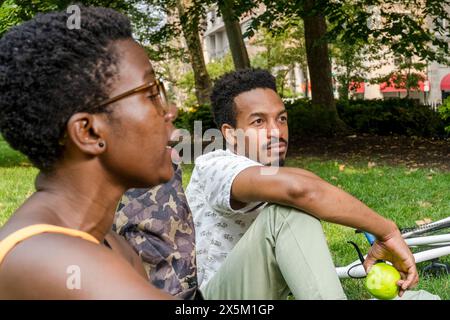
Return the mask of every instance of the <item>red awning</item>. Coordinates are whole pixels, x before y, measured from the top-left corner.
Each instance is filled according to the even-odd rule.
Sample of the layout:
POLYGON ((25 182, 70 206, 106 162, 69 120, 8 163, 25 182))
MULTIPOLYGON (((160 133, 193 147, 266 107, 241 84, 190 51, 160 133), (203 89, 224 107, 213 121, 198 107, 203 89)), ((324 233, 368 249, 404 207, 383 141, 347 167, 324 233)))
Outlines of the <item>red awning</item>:
POLYGON ((446 75, 442 80, 440 86, 441 86, 441 90, 444 91, 450 91, 450 74, 446 75))
MULTIPOLYGON (((381 93, 400 92, 406 92, 407 90, 403 88, 399 88, 395 87, 394 80, 390 80, 391 83, 389 84, 385 82, 380 84, 380 91, 381 93)), ((424 81, 419 81, 419 89, 413 88, 415 89, 411 89, 411 91, 419 91, 423 92, 424 90, 425 84, 424 86, 424 81)))
POLYGON ((363 82, 356 83, 352 82, 349 86, 349 90, 352 92, 360 94, 363 94, 365 91, 365 83, 363 82))
MULTIPOLYGON (((304 92, 306 91, 306 84, 304 81, 301 85, 303 93, 304 92)), ((311 91, 311 83, 309 80, 308 85, 308 91, 311 91)))

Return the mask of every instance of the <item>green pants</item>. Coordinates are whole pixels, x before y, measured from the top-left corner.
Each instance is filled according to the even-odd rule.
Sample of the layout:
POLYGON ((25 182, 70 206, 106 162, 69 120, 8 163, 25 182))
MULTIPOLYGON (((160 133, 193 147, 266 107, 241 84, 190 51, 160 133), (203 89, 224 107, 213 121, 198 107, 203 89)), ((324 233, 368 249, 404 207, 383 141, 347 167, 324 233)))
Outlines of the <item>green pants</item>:
MULTIPOLYGON (((295 209, 276 205, 270 205, 262 211, 228 256, 218 271, 202 290, 205 299, 268 300, 286 299, 290 291, 298 299, 346 299, 345 295, 335 269, 320 222, 316 218, 295 209)), ((440 300, 439 296, 435 295, 423 290, 417 291, 407 291, 400 300, 440 300)))
POLYGON ((205 299, 286 299, 290 291, 298 299, 346 299, 345 295, 335 269, 321 225, 319 220, 295 209, 276 205, 270 205, 261 212, 228 256, 218 271, 202 290, 204 295, 205 299))

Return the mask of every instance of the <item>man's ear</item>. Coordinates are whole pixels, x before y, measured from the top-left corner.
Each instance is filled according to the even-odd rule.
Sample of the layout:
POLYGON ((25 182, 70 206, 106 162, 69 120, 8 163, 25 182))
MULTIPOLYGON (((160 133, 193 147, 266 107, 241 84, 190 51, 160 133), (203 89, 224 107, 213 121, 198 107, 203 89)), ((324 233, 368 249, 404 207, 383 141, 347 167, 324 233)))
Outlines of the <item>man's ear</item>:
POLYGON ((87 154, 94 155, 98 155, 102 153, 106 150, 106 142, 104 138, 105 133, 104 128, 105 122, 102 116, 98 114, 81 113, 77 113, 72 115, 67 124, 67 136, 73 144, 77 146, 79 150, 87 154))
POLYGON ((223 135, 228 145, 233 146, 235 146, 237 141, 236 136, 235 128, 228 124, 223 124, 221 128, 222 135, 223 135))

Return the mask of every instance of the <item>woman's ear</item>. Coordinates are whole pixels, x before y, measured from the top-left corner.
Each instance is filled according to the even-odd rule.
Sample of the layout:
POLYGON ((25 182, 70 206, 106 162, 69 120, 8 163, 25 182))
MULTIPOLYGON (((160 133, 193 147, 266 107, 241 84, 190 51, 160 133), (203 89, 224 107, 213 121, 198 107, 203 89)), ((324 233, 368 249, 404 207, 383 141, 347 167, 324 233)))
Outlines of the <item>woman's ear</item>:
POLYGON ((94 155, 98 155, 102 153, 106 150, 105 132, 104 128, 105 124, 105 120, 103 116, 98 114, 80 113, 75 113, 69 120, 67 124, 67 136, 74 145, 85 154, 94 155))

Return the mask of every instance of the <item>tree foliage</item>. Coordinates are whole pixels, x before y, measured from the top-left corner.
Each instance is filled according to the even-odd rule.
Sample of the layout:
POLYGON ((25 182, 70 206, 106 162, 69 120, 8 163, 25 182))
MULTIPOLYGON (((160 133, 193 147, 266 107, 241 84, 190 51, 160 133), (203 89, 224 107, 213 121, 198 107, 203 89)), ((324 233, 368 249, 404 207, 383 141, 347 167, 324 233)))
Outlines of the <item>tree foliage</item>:
MULTIPOLYGON (((75 2, 69 0, 5 0, 0 5, 0 36, 4 34, 10 28, 23 22, 29 20, 39 13, 44 13, 59 10, 63 10, 75 2)), ((132 23, 136 26, 139 31, 144 30, 139 26, 155 27, 157 19, 153 16, 148 14, 148 12, 144 6, 138 6, 143 2, 136 0, 115 0, 111 1, 105 0, 78 0, 76 3, 88 6, 100 6, 112 8, 124 13, 128 14, 131 18, 132 23)))
POLYGON ((256 2, 263 3, 267 8, 266 12, 253 21, 252 29, 256 29, 261 25, 270 28, 276 27, 273 23, 284 17, 299 17, 304 18, 320 12, 326 17, 330 27, 327 34, 327 39, 332 42, 338 38, 349 45, 353 45, 362 40, 386 46, 396 53, 411 57, 415 56, 432 61, 446 61, 449 49, 447 40, 445 36, 448 31, 441 23, 443 19, 449 20, 449 13, 447 9, 450 4, 450 0, 351 0, 315 0, 315 6, 310 10, 305 6, 308 0, 260 0, 256 2))
POLYGON ((439 111, 440 114, 443 120, 448 124, 445 129, 450 135, 450 98, 447 98, 444 102, 442 106, 440 106, 439 111))
MULTIPOLYGON (((194 106, 198 104, 196 98, 194 94, 195 85, 195 81, 193 71, 190 70, 179 77, 177 81, 177 86, 182 90, 186 97, 183 102, 183 107, 189 108, 194 106)), ((212 80, 214 80, 218 78, 222 75, 235 69, 232 59, 231 54, 227 54, 222 58, 211 62, 206 65, 207 71, 212 80)))
POLYGON ((250 35, 262 26, 273 30, 277 28, 276 22, 285 19, 302 19, 305 23, 305 36, 308 61, 311 77, 313 103, 325 105, 330 112, 330 121, 338 117, 333 96, 331 68, 326 56, 330 57, 326 46, 338 40, 349 48, 357 45, 360 41, 385 47, 395 55, 408 58, 417 57, 423 61, 436 61, 447 64, 449 52, 448 39, 445 35, 447 31, 440 21, 450 18, 447 10, 450 0, 302 0, 257 0, 254 5, 264 4, 266 8, 265 12, 255 19, 246 33, 250 35), (322 28, 325 22, 327 26, 326 31, 317 31, 322 28))
POLYGON ((308 71, 306 55, 306 49, 303 34, 303 24, 300 19, 292 20, 278 21, 285 26, 283 28, 279 28, 277 33, 265 28, 260 28, 254 36, 254 40, 250 43, 264 49, 256 55, 252 61, 252 66, 263 68, 268 70, 276 76, 277 82, 277 86, 281 95, 285 96, 290 94, 285 92, 287 81, 287 76, 297 65, 302 71, 306 78, 308 71))
POLYGON ((339 99, 348 100, 350 92, 355 91, 360 88, 361 83, 368 81, 368 75, 375 67, 370 63, 377 58, 375 53, 371 51, 365 43, 359 42, 352 45, 347 44, 338 40, 333 43, 331 53, 335 68, 334 71, 334 75, 338 85, 339 99))

